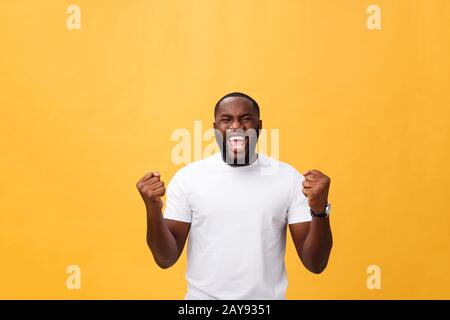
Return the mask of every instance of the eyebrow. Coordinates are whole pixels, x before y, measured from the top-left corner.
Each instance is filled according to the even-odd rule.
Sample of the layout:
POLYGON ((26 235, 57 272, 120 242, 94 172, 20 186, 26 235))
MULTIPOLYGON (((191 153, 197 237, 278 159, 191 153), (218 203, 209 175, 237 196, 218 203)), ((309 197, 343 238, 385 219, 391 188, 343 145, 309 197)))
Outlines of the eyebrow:
MULTIPOLYGON (((233 117, 233 115, 231 114, 226 113, 219 115, 219 117, 233 117)), ((253 116, 253 114, 249 113, 245 113, 238 116, 240 117, 249 116, 253 116)))

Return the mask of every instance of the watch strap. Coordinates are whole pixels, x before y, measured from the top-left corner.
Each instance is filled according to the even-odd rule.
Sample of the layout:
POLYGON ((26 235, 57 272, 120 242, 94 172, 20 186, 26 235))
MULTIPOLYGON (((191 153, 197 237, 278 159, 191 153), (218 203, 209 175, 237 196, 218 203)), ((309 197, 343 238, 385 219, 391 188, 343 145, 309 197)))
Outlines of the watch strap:
POLYGON ((321 218, 327 217, 329 214, 329 203, 328 203, 324 211, 322 212, 317 212, 313 211, 310 207, 310 213, 312 217, 316 217, 321 218))

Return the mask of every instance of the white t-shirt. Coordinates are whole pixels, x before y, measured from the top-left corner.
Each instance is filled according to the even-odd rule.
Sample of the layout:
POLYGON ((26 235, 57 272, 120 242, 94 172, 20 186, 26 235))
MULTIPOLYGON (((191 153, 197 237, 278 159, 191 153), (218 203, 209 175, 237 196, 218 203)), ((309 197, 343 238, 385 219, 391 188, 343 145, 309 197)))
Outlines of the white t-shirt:
POLYGON ((222 160, 220 152, 211 156, 189 164, 178 171, 168 185, 166 207, 164 211, 164 218, 191 223, 187 249, 188 266, 186 276, 188 283, 188 291, 184 299, 286 299, 287 278, 284 261, 287 224, 311 221, 307 198, 302 192, 302 182, 304 178, 297 170, 288 164, 276 160, 260 153, 257 160, 250 165, 241 167, 231 167, 222 160))

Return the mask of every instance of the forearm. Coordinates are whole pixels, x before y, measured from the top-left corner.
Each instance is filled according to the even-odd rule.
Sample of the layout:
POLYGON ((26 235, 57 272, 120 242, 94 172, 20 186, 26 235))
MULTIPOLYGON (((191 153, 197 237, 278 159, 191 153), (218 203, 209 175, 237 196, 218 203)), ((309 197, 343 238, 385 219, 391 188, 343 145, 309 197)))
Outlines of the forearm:
POLYGON ((301 260, 307 269, 314 273, 321 273, 326 268, 331 250, 332 246, 332 235, 330 225, 329 217, 324 218, 313 218, 310 224, 310 229, 302 247, 301 254, 301 260))
POLYGON ((173 265, 177 260, 179 256, 179 250, 175 239, 168 227, 162 214, 161 210, 153 210, 147 207, 147 243, 152 253, 156 263, 162 268, 167 268, 173 265))

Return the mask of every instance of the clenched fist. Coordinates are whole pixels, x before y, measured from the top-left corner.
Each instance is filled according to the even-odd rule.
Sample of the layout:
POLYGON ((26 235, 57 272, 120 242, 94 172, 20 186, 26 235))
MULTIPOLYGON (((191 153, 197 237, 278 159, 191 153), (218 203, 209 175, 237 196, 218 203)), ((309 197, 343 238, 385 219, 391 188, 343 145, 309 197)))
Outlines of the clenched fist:
POLYGON ((149 172, 142 177, 137 183, 136 185, 142 197, 147 208, 153 211, 158 212, 163 208, 163 202, 161 198, 165 193, 164 181, 161 181, 159 172, 149 172))
POLYGON ((310 208, 314 211, 319 212, 323 212, 328 204, 328 194, 330 186, 330 178, 321 172, 317 170, 309 170, 303 173, 305 179, 302 183, 303 187, 302 191, 308 199, 308 203, 310 208))

